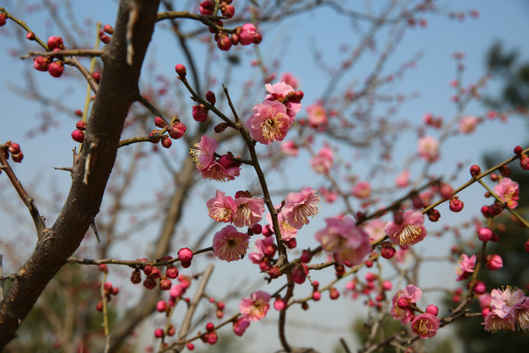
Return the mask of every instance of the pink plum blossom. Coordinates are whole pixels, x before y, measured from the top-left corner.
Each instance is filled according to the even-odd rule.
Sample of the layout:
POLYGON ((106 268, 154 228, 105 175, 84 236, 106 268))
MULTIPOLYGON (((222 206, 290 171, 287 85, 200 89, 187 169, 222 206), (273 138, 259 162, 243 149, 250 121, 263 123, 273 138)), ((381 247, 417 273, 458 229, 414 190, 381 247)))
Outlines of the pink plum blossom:
POLYGON ((397 177, 395 181, 396 186, 402 188, 407 187, 409 184, 409 180, 410 174, 408 170, 403 170, 397 177))
POLYGON ((519 187, 518 183, 509 178, 505 177, 493 188, 495 192, 499 197, 510 209, 514 209, 518 206, 519 194, 519 187))
POLYGON ((297 156, 299 152, 299 148, 297 144, 293 141, 292 140, 288 140, 281 143, 281 151, 285 154, 291 156, 297 156))
POLYGON ((311 105, 306 108, 308 116, 308 120, 311 126, 315 127, 315 128, 326 125, 328 121, 327 114, 322 104, 320 103, 316 103, 311 105))
POLYGON ((369 243, 369 236, 363 229, 357 226, 352 218, 348 217, 334 217, 326 219, 326 227, 315 234, 316 239, 320 242, 324 250, 333 254, 336 262, 350 266, 353 266, 361 263, 367 254, 371 251, 371 247, 369 243))
POLYGON ((258 239, 257 239, 255 243, 256 251, 250 253, 249 256, 250 260, 255 264, 258 264, 262 262, 266 255, 265 254, 266 248, 275 245, 275 239, 273 236, 270 236, 258 239))
POLYGON ((281 76, 280 81, 284 82, 293 88, 294 90, 298 88, 299 84, 298 80, 295 77, 295 76, 290 73, 285 73, 281 76))
POLYGON ((311 165, 313 169, 316 173, 323 174, 328 174, 333 164, 334 160, 334 155, 332 149, 327 145, 323 146, 319 152, 313 157, 311 161, 311 165))
POLYGON ((286 202, 283 208, 288 223, 298 229, 304 225, 309 223, 308 217, 316 215, 318 212, 318 206, 320 198, 312 188, 307 187, 296 193, 290 193, 287 195, 286 202))
POLYGON ((514 290, 508 286, 503 290, 497 289, 493 289, 490 294, 490 310, 486 316, 483 323, 484 325, 484 329, 491 332, 502 330, 510 330, 514 331, 516 327, 517 315, 518 314, 517 309, 528 299, 520 289, 514 290))
POLYGON ((463 280, 469 277, 472 272, 473 274, 476 264, 476 260, 477 260, 475 255, 470 256, 469 258, 466 254, 462 254, 459 259, 458 264, 458 266, 456 270, 457 277, 457 281, 463 280))
POLYGON ((515 308, 517 316, 517 323, 520 328, 521 329, 525 331, 529 331, 529 297, 526 296, 526 297, 519 302, 516 306, 515 308))
POLYGON ((236 210, 236 204, 232 197, 224 195, 226 194, 218 190, 217 189, 215 197, 207 201, 208 213, 211 218, 218 222, 231 222, 236 210))
POLYGON ((253 114, 247 122, 247 128, 249 129, 251 137, 257 141, 266 144, 277 141, 283 140, 292 124, 293 120, 287 115, 286 106, 277 101, 264 100, 266 101, 253 107, 253 114))
POLYGON ((290 101, 289 98, 296 92, 294 87, 283 81, 281 81, 275 84, 266 84, 265 88, 268 93, 265 98, 266 100, 277 101, 285 105, 287 111, 287 115, 292 118, 292 122, 295 117, 297 113, 301 110, 301 103, 295 102, 290 101))
POLYGON ((234 226, 228 225, 215 234, 213 242, 213 251, 216 257, 229 262, 241 259, 245 254, 248 247, 248 235, 245 233, 238 232, 234 226))
POLYGON ((264 200, 260 198, 252 197, 246 197, 242 196, 235 199, 236 209, 232 221, 235 226, 240 227, 247 226, 251 226, 257 223, 262 219, 262 215, 264 211, 264 200))
POLYGON ((408 210, 402 216, 403 220, 401 224, 398 224, 392 221, 386 226, 385 231, 390 238, 394 243, 404 247, 416 244, 418 242, 424 239, 426 235, 426 230, 423 225, 424 223, 424 215, 419 211, 408 210))
POLYGON ((422 296, 422 290, 414 285, 407 285, 405 289, 402 289, 396 292, 392 299, 392 306, 391 313, 392 317, 401 321, 404 325, 413 320, 414 316, 413 312, 410 307, 412 304, 416 304, 422 296), (408 305, 405 307, 401 307, 403 306, 398 304, 403 302, 408 305))
POLYGON ((428 162, 432 163, 436 161, 439 157, 439 145, 438 141, 434 138, 430 136, 426 136, 421 138, 418 143, 418 151, 420 156, 428 162))
POLYGON ((240 174, 240 163, 234 160, 232 155, 228 153, 228 154, 222 156, 218 159, 216 159, 215 153, 217 146, 216 140, 207 136, 202 136, 201 141, 193 147, 191 148, 190 152, 191 156, 195 162, 203 177, 221 181, 233 180, 237 176, 240 174))
POLYGON ((380 241, 385 237, 386 233, 385 234, 385 229, 387 222, 384 221, 380 219, 376 219, 369 221, 363 226, 364 230, 368 233, 369 237, 369 241, 371 245, 380 241))
POLYGON ((251 294, 250 298, 244 298, 241 302, 239 308, 243 318, 252 321, 256 321, 260 320, 265 317, 268 310, 270 306, 269 302, 271 297, 268 293, 259 290, 251 294))
POLYGON ((319 192, 323 197, 327 203, 332 203, 336 200, 338 196, 337 193, 333 192, 334 191, 328 189, 324 187, 320 187, 319 192))
MULTIPOLYGON (((281 234, 281 238, 284 240, 288 240, 295 237, 297 235, 298 229, 292 225, 288 222, 286 213, 284 209, 284 207, 278 214, 278 221, 281 234)), ((269 213, 268 216, 268 220, 271 227, 273 228, 272 219, 269 213)))
POLYGON ((352 191, 352 195, 360 199, 366 199, 370 197, 371 193, 371 186, 369 182, 361 181, 363 182, 358 182, 354 187, 352 191))
POLYGON ((480 120, 478 117, 472 116, 465 116, 460 120, 459 125, 459 131, 464 134, 469 134, 473 132, 478 124, 480 120))
POLYGON ((414 318, 411 324, 411 327, 414 332, 422 338, 430 338, 436 335, 437 331, 440 326, 440 319, 436 316, 429 313, 422 313, 414 318))

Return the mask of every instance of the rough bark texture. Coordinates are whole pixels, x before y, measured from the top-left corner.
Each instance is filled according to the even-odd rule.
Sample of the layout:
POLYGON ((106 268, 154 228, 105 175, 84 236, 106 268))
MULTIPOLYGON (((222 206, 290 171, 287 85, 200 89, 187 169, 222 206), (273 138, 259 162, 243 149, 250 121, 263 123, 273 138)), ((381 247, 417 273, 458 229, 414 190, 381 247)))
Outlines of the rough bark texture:
POLYGON ((73 167, 72 182, 69 194, 61 212, 53 226, 45 230, 42 238, 37 243, 35 250, 27 261, 17 272, 17 278, 0 304, 0 352, 16 335, 16 331, 48 283, 65 263, 67 258, 78 248, 89 226, 99 211, 107 182, 113 167, 124 122, 130 106, 138 94, 138 82, 144 57, 154 29, 154 25, 159 4, 159 0, 121 0, 115 26, 115 33, 103 56, 104 67, 101 84, 97 93, 92 116, 89 120, 84 147, 73 167), (132 65, 127 65, 127 49, 131 44, 133 49, 132 65), (127 30, 131 39, 127 41, 127 30), (132 16, 135 10, 137 16, 132 16))

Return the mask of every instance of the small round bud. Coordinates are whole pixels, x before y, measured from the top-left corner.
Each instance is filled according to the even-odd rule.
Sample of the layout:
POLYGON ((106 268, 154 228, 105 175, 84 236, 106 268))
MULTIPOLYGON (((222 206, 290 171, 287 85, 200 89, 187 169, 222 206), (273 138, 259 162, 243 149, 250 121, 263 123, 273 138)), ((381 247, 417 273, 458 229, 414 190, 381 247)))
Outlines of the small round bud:
POLYGON ((215 105, 216 101, 216 97, 214 93, 210 90, 209 89, 206 93, 206 100, 213 105, 215 105))
POLYGON ((318 291, 314 291, 312 295, 312 299, 315 301, 319 301, 321 298, 321 293, 318 291))
POLYGON ((105 26, 104 24, 103 31, 108 34, 113 34, 114 32, 114 30, 112 26, 108 24, 106 24, 105 26))
POLYGON ((470 167, 470 173, 472 177, 477 177, 481 172, 481 170, 479 166, 475 164, 470 167))
POLYGON ((455 196, 450 199, 449 206, 450 210, 454 212, 459 212, 463 209, 464 205, 464 203, 456 196, 455 196))
POLYGON ((81 120, 79 120, 78 122, 77 120, 76 127, 78 130, 82 130, 82 131, 86 129, 87 125, 85 121, 81 120))
POLYGON ((427 306, 425 311, 430 314, 436 316, 438 315, 439 310, 437 306, 432 304, 431 304, 427 306))
POLYGON ((520 146, 518 145, 514 147, 513 152, 517 155, 521 155, 521 154, 523 150, 524 149, 520 146))
POLYGON ((78 129, 75 129, 71 134, 72 139, 77 142, 82 143, 84 140, 84 132, 78 129))
POLYGON ((179 78, 184 78, 186 75, 186 68, 185 66, 181 64, 177 64, 176 66, 175 64, 175 69, 176 73, 181 77, 179 78))
POLYGON ((486 242, 490 241, 493 237, 493 232, 491 229, 484 227, 483 227, 478 230, 478 237, 481 241, 486 242))

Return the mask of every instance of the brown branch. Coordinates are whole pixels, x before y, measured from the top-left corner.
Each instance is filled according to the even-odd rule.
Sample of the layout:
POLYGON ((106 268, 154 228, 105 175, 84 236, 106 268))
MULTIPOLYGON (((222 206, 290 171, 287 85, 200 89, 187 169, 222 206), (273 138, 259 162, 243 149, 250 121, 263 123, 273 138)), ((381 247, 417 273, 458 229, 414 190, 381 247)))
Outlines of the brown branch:
POLYGON ((141 16, 134 29, 134 38, 135 57, 132 67, 126 64, 125 38, 131 0, 121 0, 119 7, 113 38, 103 54, 104 72, 101 84, 97 92, 93 110, 86 132, 86 142, 88 146, 96 146, 90 150, 92 160, 88 183, 83 183, 85 161, 87 157, 87 149, 82 150, 73 168, 72 183, 68 197, 55 223, 43 239, 39 240, 33 253, 18 271, 19 276, 7 293, 5 298, 0 304, 0 351, 13 339, 20 324, 29 312, 47 284, 67 261, 68 257, 78 248, 89 226, 99 211, 106 185, 115 161, 120 137, 129 108, 138 93, 138 81, 144 57, 153 32, 159 1, 149 1, 141 2, 141 16))
POLYGON ((66 49, 62 50, 58 50, 49 52, 45 52, 29 51, 26 55, 19 57, 22 59, 26 59, 30 57, 38 56, 55 57, 71 56, 92 57, 99 57, 103 55, 103 50, 95 49, 66 49))
POLYGON ((34 203, 34 200, 29 195, 23 187, 7 160, 7 145, 0 145, 0 165, 7 175, 11 183, 15 189, 18 194, 20 198, 28 209, 33 220, 34 224, 36 228, 38 239, 40 240, 46 227, 43 219, 34 203))

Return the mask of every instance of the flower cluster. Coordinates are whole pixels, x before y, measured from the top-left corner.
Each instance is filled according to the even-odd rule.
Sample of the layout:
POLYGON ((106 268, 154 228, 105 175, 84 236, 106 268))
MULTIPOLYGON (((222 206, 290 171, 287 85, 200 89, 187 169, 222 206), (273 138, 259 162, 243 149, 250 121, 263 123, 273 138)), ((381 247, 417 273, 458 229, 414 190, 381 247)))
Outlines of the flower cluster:
POLYGON ((297 91, 290 85, 283 80, 273 85, 267 83, 265 87, 268 94, 263 102, 253 107, 253 113, 246 123, 248 129, 252 138, 261 143, 266 144, 283 140, 294 122, 296 115, 301 108, 300 102, 303 96, 303 91, 297 91))
POLYGON ((238 319, 233 322, 233 328, 235 335, 242 336, 252 321, 256 321, 260 320, 265 317, 268 311, 270 306, 269 302, 271 297, 268 293, 259 290, 251 294, 249 298, 244 298, 240 303, 239 308, 241 315, 238 319))
POLYGON ((499 197, 510 209, 514 209, 518 206, 519 194, 519 187, 518 183, 506 177, 501 179, 501 181, 494 187, 494 191, 499 197))
POLYGON ((333 217, 326 219, 326 227, 315 234, 316 238, 327 252, 332 253, 337 263, 349 266, 353 266, 361 263, 367 254, 372 250, 369 241, 369 236, 362 228, 358 227, 352 218, 348 217, 333 217))
POLYGON ((410 324, 412 331, 422 338, 429 338, 435 336, 440 326, 440 319, 437 317, 438 313, 438 308, 434 305, 430 305, 427 307, 425 312, 415 316, 415 311, 419 311, 415 304, 421 299, 422 295, 421 289, 413 285, 409 285, 404 289, 397 291, 392 300, 392 305, 391 314, 395 319, 399 320, 404 324, 410 324))
POLYGON ((503 290, 497 289, 493 289, 489 295, 485 294, 480 297, 480 303, 483 309, 484 322, 483 323, 485 330, 492 332, 503 330, 510 330, 514 331, 517 327, 522 330, 529 331, 529 297, 524 295, 523 291, 519 289, 514 289, 508 286, 503 290))

